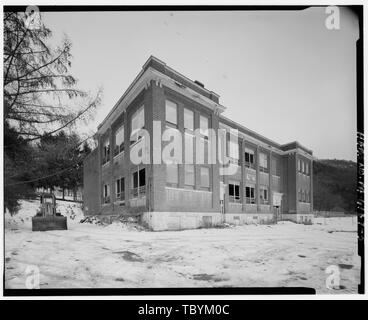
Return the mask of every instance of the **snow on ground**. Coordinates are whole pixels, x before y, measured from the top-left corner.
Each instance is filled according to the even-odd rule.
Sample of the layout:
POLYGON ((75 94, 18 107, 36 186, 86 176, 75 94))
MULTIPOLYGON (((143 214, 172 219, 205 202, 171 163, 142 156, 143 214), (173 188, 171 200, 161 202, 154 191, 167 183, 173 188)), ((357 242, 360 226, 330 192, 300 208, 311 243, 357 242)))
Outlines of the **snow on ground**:
POLYGON ((83 215, 78 204, 58 201, 60 211, 68 217, 68 231, 31 232, 31 219, 39 205, 38 201, 24 201, 21 211, 13 218, 6 214, 5 221, 5 288, 25 288, 27 266, 32 265, 38 266, 40 273, 40 288, 48 288, 179 287, 241 287, 294 286, 313 287, 320 293, 356 293, 359 280, 360 260, 357 254, 357 218, 317 218, 314 225, 304 225, 287 222, 280 222, 276 225, 250 225, 219 229, 203 229, 159 232, 141 231, 115 223, 106 226, 83 223, 79 223, 83 215), (340 268, 341 278, 339 291, 326 289, 326 268, 332 264, 340 268))

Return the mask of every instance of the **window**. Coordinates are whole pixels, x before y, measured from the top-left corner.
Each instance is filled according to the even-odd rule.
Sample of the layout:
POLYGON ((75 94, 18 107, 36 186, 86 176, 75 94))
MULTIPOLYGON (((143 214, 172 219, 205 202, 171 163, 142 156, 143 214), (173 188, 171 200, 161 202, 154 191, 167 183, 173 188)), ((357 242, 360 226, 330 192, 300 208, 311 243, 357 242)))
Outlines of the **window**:
POLYGON ((102 164, 104 164, 108 162, 109 160, 110 154, 110 150, 109 139, 107 138, 103 144, 103 155, 102 164))
POLYGON ((116 200, 120 201, 125 200, 125 179, 123 178, 121 178, 116 180, 116 200))
POLYGON ((266 154, 264 153, 259 153, 259 170, 262 172, 268 173, 268 158, 266 154))
POLYGON ((132 117, 131 122, 131 135, 130 140, 131 144, 132 144, 138 141, 143 137, 139 135, 138 132, 140 129, 144 128, 145 119, 144 114, 144 106, 142 106, 136 111, 132 117))
POLYGON ((167 164, 166 167, 166 182, 169 184, 178 184, 178 165, 172 164, 167 164))
POLYGON ((103 191, 103 202, 104 204, 109 203, 110 203, 110 188, 109 184, 104 184, 103 191))
POLYGON ((298 163, 298 171, 301 172, 301 161, 299 158, 298 163))
POLYGON ((302 200, 302 192, 299 188, 298 193, 298 201, 301 202, 302 200))
POLYGON ((194 140, 195 142, 194 135, 188 131, 184 133, 184 149, 185 163, 188 164, 193 164, 194 162, 194 151, 195 145, 194 140))
POLYGON ((262 186, 260 186, 260 203, 263 204, 268 204, 268 187, 262 186))
POLYGON ((306 163, 306 175, 309 175, 309 163, 306 163))
POLYGON ((200 118, 200 134, 206 137, 208 137, 208 127, 209 119, 206 117, 201 115, 200 118))
POLYGON ((254 155, 254 151, 247 149, 245 151, 245 166, 249 168, 255 168, 254 155))
POLYGON ((194 165, 186 164, 184 166, 184 181, 185 185, 190 186, 194 186, 195 182, 195 169, 194 165))
POLYGON ((194 112, 186 108, 184 108, 184 129, 185 129, 189 130, 194 131, 194 112))
POLYGON ((246 186, 245 190, 246 202, 248 204, 254 204, 256 203, 255 198, 255 190, 254 186, 246 186))
POLYGON ((302 167, 301 172, 304 173, 305 173, 305 163, 306 162, 302 161, 302 167))
POLYGON ((239 182, 229 182, 229 202, 233 202, 240 203, 240 189, 239 182))
POLYGON ((132 182, 133 188, 131 191, 131 197, 135 198, 144 196, 145 194, 145 184, 146 186, 145 177, 145 168, 141 169, 141 170, 133 172, 132 177, 132 182))
POLYGON ((115 137, 115 145, 114 156, 118 155, 119 154, 124 151, 124 126, 122 126, 116 130, 115 137))
POLYGON ((177 124, 177 104, 168 100, 166 100, 166 121, 170 126, 170 124, 175 126, 176 128, 177 124))
POLYGON ((210 187, 210 171, 208 167, 201 167, 200 169, 201 183, 201 187, 208 188, 210 187))
POLYGON ((280 160, 278 158, 274 158, 273 156, 272 161, 272 173, 274 176, 278 176, 279 178, 281 169, 280 166, 280 160))
POLYGON ((232 141, 231 137, 230 139, 230 135, 229 133, 228 148, 228 153, 231 163, 238 165, 240 164, 239 153, 239 145, 237 139, 236 141, 232 141))

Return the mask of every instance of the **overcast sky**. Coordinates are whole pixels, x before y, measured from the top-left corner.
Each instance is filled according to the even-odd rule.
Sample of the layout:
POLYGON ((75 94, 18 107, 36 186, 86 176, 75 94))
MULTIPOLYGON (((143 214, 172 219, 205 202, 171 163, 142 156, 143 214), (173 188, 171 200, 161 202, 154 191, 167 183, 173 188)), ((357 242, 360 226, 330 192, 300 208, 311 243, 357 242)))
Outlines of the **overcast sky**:
POLYGON ((169 66, 193 80, 200 80, 208 89, 220 94, 220 103, 227 108, 224 115, 253 130, 279 143, 286 143, 296 140, 313 150, 315 157, 356 160, 356 92, 355 43, 358 37, 358 26, 356 17, 345 9, 340 9, 340 30, 328 30, 325 26, 326 14, 324 8, 313 8, 302 11, 194 12, 73 12, 44 13, 43 18, 45 23, 54 33, 56 41, 66 34, 73 44, 72 52, 73 56, 72 72, 79 80, 79 86, 93 92, 102 86, 104 91, 103 102, 93 121, 85 130, 94 131, 137 75, 151 54, 164 61, 169 66))

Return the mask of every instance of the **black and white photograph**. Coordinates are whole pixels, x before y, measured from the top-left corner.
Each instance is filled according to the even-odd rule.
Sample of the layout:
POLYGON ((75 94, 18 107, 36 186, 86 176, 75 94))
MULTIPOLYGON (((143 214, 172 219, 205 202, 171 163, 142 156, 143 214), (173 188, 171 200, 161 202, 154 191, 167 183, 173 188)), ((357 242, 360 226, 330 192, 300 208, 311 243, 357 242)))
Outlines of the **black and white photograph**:
MULTIPOLYGON (((133 292, 144 295, 172 293, 207 294, 298 293, 324 296, 364 294, 363 63, 363 5, 344 5, 246 6, 172 6, 76 5, 50 4, 3 5, 3 145, 2 149, 3 219, 3 295, 58 295, 59 291, 127 295, 133 292)), ((151 314, 148 307, 141 312, 151 314)))

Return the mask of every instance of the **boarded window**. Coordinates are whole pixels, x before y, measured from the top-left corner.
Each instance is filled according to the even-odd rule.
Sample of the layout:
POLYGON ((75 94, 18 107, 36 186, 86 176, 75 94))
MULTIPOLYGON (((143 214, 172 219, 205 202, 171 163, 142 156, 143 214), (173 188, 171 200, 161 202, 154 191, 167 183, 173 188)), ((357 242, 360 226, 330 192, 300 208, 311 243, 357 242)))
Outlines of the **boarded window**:
POLYGON ((202 167, 200 168, 201 182, 201 187, 209 188, 210 186, 210 171, 208 167, 202 167))
POLYGON ((169 100, 166 100, 166 122, 168 122, 172 124, 177 125, 177 104, 169 100))
POLYGON ((194 129, 194 112, 186 108, 184 108, 184 128, 193 131, 194 129))
POLYGON ((167 183, 172 184, 177 184, 178 182, 178 165, 172 164, 168 165, 166 165, 166 179, 167 183))
POLYGON ((208 136, 208 130, 209 124, 208 126, 209 121, 208 117, 202 116, 201 114, 200 119, 200 134, 205 135, 203 136, 208 136))
POLYGON ((261 172, 268 172, 268 159, 267 154, 263 153, 259 153, 259 167, 261 172))
POLYGON ((140 139, 141 137, 138 133, 139 130, 143 128, 144 128, 145 117, 144 116, 144 106, 143 106, 139 108, 134 114, 131 121, 131 139, 130 137, 131 143, 134 143, 140 139))
POLYGON ((115 156, 124 151, 124 126, 122 126, 116 130, 115 137, 115 147, 114 154, 115 156))
POLYGON ((185 159, 185 163, 189 164, 193 164, 194 162, 194 146, 195 148, 194 139, 194 135, 188 132, 185 132, 184 137, 184 145, 185 159))
POLYGON ((194 165, 193 165, 188 164, 184 165, 184 182, 185 184, 190 186, 194 186, 195 182, 195 176, 194 171, 195 173, 194 166, 194 165))

